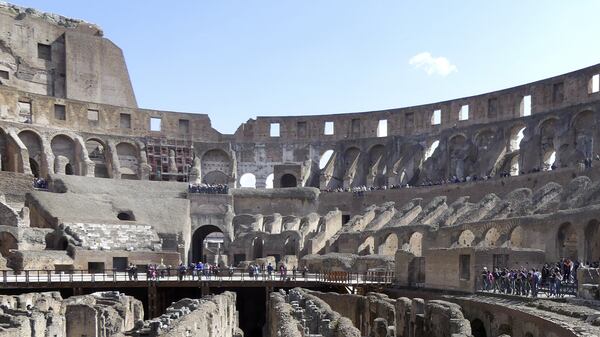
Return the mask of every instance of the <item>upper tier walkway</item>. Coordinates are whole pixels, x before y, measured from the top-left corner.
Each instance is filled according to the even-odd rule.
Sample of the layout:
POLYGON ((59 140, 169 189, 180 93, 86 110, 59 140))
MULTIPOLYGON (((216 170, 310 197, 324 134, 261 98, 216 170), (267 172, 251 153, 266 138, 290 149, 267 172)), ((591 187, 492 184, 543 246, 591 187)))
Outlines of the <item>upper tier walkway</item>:
POLYGON ((221 270, 218 275, 180 275, 173 269, 169 276, 166 272, 161 276, 153 277, 145 273, 131 274, 125 271, 106 270, 95 272, 90 272, 86 270, 59 271, 37 270, 26 270, 17 274, 10 271, 0 271, 0 289, 47 288, 66 288, 81 287, 85 288, 117 286, 122 287, 146 287, 150 285, 158 287, 194 287, 203 286, 226 287, 305 287, 325 285, 340 285, 349 287, 366 285, 371 286, 392 286, 394 279, 394 272, 369 272, 365 273, 351 272, 324 272, 303 274, 299 271, 295 274, 289 270, 283 277, 279 272, 273 272, 270 276, 265 272, 251 276, 245 269, 221 270))

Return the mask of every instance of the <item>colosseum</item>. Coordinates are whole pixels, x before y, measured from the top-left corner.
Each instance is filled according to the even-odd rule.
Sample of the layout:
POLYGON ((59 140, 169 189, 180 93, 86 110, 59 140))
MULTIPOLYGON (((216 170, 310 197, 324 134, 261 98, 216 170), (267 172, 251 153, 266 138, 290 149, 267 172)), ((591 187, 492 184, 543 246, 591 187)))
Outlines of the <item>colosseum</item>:
POLYGON ((240 125, 234 134, 223 134, 213 128, 208 115, 138 108, 122 50, 103 35, 98 25, 0 2, 0 337, 218 336, 281 337, 319 336, 428 337, 539 337, 600 336, 600 152, 593 145, 600 136, 600 64, 517 87, 425 105, 369 112, 306 116, 255 117, 240 125))

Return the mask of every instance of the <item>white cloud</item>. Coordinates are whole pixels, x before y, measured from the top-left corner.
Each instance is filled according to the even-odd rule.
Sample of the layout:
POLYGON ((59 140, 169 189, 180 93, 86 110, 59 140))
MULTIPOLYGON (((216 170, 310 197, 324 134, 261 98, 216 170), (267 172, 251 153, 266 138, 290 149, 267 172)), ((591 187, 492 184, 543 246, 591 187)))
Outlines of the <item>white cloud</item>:
POLYGON ((445 57, 434 57, 428 52, 423 52, 411 57, 408 63, 418 69, 423 69, 428 75, 437 74, 443 76, 447 76, 453 72, 457 72, 458 70, 456 66, 450 63, 450 61, 445 57))

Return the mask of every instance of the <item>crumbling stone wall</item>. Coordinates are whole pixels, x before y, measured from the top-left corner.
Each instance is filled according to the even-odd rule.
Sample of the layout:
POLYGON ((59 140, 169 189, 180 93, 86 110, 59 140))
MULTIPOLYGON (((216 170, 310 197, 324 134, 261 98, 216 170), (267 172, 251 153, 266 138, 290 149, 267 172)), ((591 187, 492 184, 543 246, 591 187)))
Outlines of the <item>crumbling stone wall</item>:
POLYGON ((115 292, 104 292, 81 296, 75 296, 63 300, 58 292, 50 292, 46 293, 32 293, 12 296, 0 295, 0 337, 68 337, 73 336, 108 337, 133 327, 135 322, 143 320, 143 307, 141 302, 131 297, 115 292))
POLYGON ((243 332, 238 328, 239 318, 236 309, 236 294, 232 292, 227 292, 217 295, 206 296, 201 299, 183 299, 174 303, 166 309, 166 313, 156 318, 142 322, 138 322, 133 330, 128 331, 123 335, 130 336, 150 337, 157 336, 182 337, 190 336, 207 337, 215 336, 224 337, 243 337, 243 332))
POLYGON ((278 292, 270 295, 268 316, 267 321, 269 325, 268 331, 270 331, 272 337, 278 336, 285 337, 307 336, 358 337, 362 336, 359 330, 355 327, 350 319, 342 316, 331 308, 326 302, 317 297, 307 293, 304 289, 296 288, 286 293, 283 289, 278 292), (284 310, 280 313, 278 309, 284 310))
POLYGON ((396 311, 395 324, 396 337, 417 337, 421 336, 436 337, 471 337, 471 327, 469 321, 465 318, 459 305, 444 301, 436 300, 425 302, 423 299, 417 298, 411 300, 405 297, 401 297, 396 300, 395 307, 396 311))

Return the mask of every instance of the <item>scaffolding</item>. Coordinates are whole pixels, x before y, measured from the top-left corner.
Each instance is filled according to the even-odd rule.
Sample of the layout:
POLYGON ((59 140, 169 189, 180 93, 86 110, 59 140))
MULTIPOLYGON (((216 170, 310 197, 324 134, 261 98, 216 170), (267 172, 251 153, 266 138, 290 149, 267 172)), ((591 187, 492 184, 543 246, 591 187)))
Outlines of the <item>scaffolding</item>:
POLYGON ((189 140, 168 139, 164 138, 146 138, 147 157, 148 163, 152 169, 150 175, 150 180, 177 181, 188 181, 190 168, 193 166, 193 142, 189 140), (175 164, 177 168, 177 172, 169 172, 169 154, 172 149, 175 154, 175 164))

